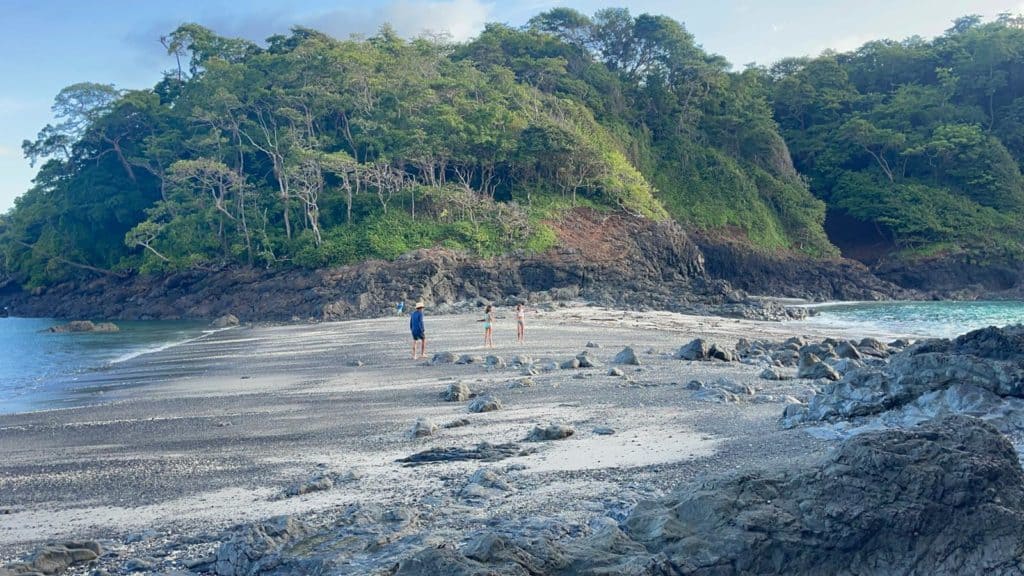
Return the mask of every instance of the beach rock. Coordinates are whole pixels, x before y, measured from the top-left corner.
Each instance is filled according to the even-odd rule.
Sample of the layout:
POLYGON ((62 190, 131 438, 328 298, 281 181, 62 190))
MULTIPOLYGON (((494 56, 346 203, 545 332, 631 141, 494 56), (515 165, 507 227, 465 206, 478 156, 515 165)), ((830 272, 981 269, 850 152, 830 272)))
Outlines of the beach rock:
POLYGON ((512 360, 512 364, 515 366, 529 366, 533 364, 533 359, 528 356, 524 355, 515 355, 512 360))
POLYGON ((235 316, 231 314, 226 314, 217 318, 211 322, 211 326, 215 328, 224 328, 229 327, 238 326, 240 323, 239 319, 235 316))
POLYGON ((697 338, 678 349, 674 356, 677 359, 688 360, 692 361, 708 359, 709 346, 703 339, 697 338))
POLYGON ((803 422, 827 422, 839 436, 861 433, 866 430, 893 427, 910 427, 932 418, 947 414, 966 414, 984 418, 1020 443, 1024 432, 1024 353, 1020 352, 1018 339, 1024 339, 1024 326, 1012 326, 1004 328, 987 328, 969 333, 952 340, 931 340, 918 343, 893 356, 889 362, 852 371, 840 381, 826 388, 812 398, 805 409, 783 417, 782 426, 794 426, 803 422))
POLYGON ((124 571, 129 573, 144 572, 152 572, 155 566, 155 562, 151 560, 136 558, 128 559, 123 566, 124 571))
POLYGON ((878 358, 888 358, 890 354, 886 345, 877 339, 871 338, 863 338, 858 345, 858 350, 861 354, 878 358))
POLYGON ((327 490, 333 488, 334 484, 333 480, 329 477, 324 475, 318 475, 306 481, 294 484, 285 489, 284 493, 285 497, 292 497, 309 493, 314 492, 327 490))
POLYGON ((760 378, 767 380, 774 381, 780 381, 789 379, 787 375, 777 368, 767 367, 760 374, 760 378))
POLYGON ((474 364, 480 364, 484 362, 483 358, 477 355, 463 354, 455 361, 455 364, 461 365, 474 364))
POLYGON ((476 397, 467 407, 468 411, 474 413, 482 413, 500 410, 503 407, 501 401, 497 398, 490 395, 476 397))
POLYGON ((1012 446, 989 426, 977 420, 962 418, 938 422, 917 430, 865 434, 848 442, 816 465, 771 472, 751 471, 720 477, 686 489, 665 500, 639 503, 623 523, 623 532, 649 550, 667 554, 671 562, 690 574, 803 574, 836 573, 962 574, 982 565, 995 573, 1020 574, 1013 549, 1024 534, 1024 481, 1012 446))
POLYGON ((507 387, 511 389, 520 388, 530 388, 535 386, 535 382, 532 378, 528 377, 524 377, 513 380, 508 383, 507 387))
POLYGON ((290 541, 308 532, 308 526, 288 516, 277 516, 266 521, 244 525, 234 530, 232 536, 217 549, 215 570, 218 576, 248 576, 272 570, 281 564, 281 560, 278 553, 290 541))
POLYGON ((614 364, 637 365, 642 364, 632 347, 626 347, 614 357, 612 361, 614 364))
POLYGON ((587 348, 601 348, 601 344, 592 341, 588 341, 585 346, 587 348))
POLYGON ((561 424, 551 424, 546 427, 535 426, 527 436, 525 441, 535 442, 564 439, 573 435, 575 431, 572 427, 561 424))
POLYGON ((562 369, 576 369, 580 368, 580 361, 575 357, 561 363, 559 366, 562 369))
POLYGON ((580 368, 596 368, 601 367, 601 363, 595 358, 590 355, 588 351, 584 351, 576 356, 580 368))
POLYGON ((592 429, 592 432, 597 435, 614 435, 616 431, 612 428, 607 426, 599 426, 592 429))
POLYGON ((861 369, 865 367, 865 364, 859 360, 846 358, 842 358, 831 365, 839 374, 844 375, 855 370, 861 369))
POLYGON ((471 421, 467 418, 460 418, 455 420, 448 423, 444 424, 443 428, 455 428, 467 426, 471 424, 471 421))
POLYGON ((734 403, 739 401, 739 397, 731 392, 718 388, 703 388, 692 394, 692 399, 706 402, 719 403, 734 403))
POLYGON ((726 362, 731 362, 737 360, 733 352, 722 347, 717 344, 712 344, 708 350, 708 354, 709 358, 726 362))
POLYGON ((809 351, 801 353, 798 367, 797 378, 806 379, 826 379, 835 381, 841 378, 840 374, 830 366, 821 361, 819 357, 809 351))
POLYGON ((444 392, 442 392, 442 399, 449 402, 462 402, 468 400, 473 396, 468 386, 462 381, 449 383, 444 392))
POLYGON ((113 333, 119 331, 119 327, 112 323, 108 322, 104 322, 94 323, 90 321, 71 321, 69 323, 48 328, 47 331, 51 333, 79 333, 83 332, 100 333, 113 333))
POLYGON ((456 356, 451 352, 442 352, 436 353, 432 356, 431 364, 451 364, 456 362, 456 356))
POLYGON ((536 449, 525 449, 514 443, 508 443, 495 445, 487 442, 482 442, 472 448, 460 448, 456 447, 444 448, 433 448, 396 460, 406 466, 417 466, 431 463, 442 462, 471 460, 490 461, 496 461, 511 457, 528 455, 533 453, 536 449))
POLYGON ((609 377, 610 376, 619 377, 623 377, 624 373, 620 368, 616 367, 611 367, 608 372, 609 377))
POLYGON ((9 570, 11 574, 31 574, 35 573, 48 575, 61 573, 74 565, 95 560, 104 552, 98 541, 85 541, 83 542, 70 542, 45 546, 35 551, 29 558, 27 562, 8 565, 0 569, 0 571, 9 570))
POLYGON ((422 417, 417 419, 413 425, 406 431, 406 437, 410 439, 414 439, 431 436, 438 430, 437 425, 431 420, 428 418, 422 417))
POLYGON ((861 359, 862 356, 856 346, 852 343, 847 341, 842 341, 836 347, 836 353, 839 358, 857 360, 861 359))
POLYGON ((487 366, 497 369, 505 368, 506 364, 505 360, 501 357, 494 355, 487 355, 484 360, 487 366))
POLYGON ((365 364, 360 360, 351 360, 346 364, 350 367, 361 367, 365 364))
POLYGON ((482 468, 474 472, 469 479, 467 485, 472 486, 479 486, 488 489, 506 492, 510 491, 514 488, 499 471, 489 468, 482 468))
POLYGON ((693 391, 700 390, 704 388, 704 383, 698 380, 691 380, 685 385, 685 389, 693 391))

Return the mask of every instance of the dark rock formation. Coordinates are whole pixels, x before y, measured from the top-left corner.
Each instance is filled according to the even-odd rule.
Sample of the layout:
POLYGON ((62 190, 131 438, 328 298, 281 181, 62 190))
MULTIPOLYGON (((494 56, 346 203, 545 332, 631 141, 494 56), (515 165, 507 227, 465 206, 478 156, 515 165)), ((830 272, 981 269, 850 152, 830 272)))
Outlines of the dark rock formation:
POLYGON ((86 332, 95 333, 113 333, 119 331, 119 327, 112 323, 106 322, 94 323, 90 321, 72 321, 66 324, 51 327, 46 330, 51 333, 82 333, 86 332))
POLYGON ((724 576, 754 574, 925 574, 942 576, 972 573, 1024 575, 1018 547, 1024 539, 1024 474, 1012 445, 991 426, 977 419, 955 416, 934 421, 915 429, 878 432, 855 437, 822 459, 783 470, 744 471, 691 483, 668 498, 640 502, 620 525, 608 520, 578 539, 495 530, 480 533, 460 549, 453 546, 427 547, 400 562, 395 573, 409 576, 432 574, 478 575, 487 574, 685 574, 697 576, 724 576))
MULTIPOLYGON (((825 388, 803 410, 793 410, 783 418, 783 426, 793 426, 806 422, 829 422, 842 424, 837 430, 842 434, 883 427, 909 427, 941 414, 965 414, 985 418, 1002 431, 1018 439, 1024 432, 1024 325, 1003 328, 991 327, 971 332, 952 340, 932 340, 921 342, 898 353, 881 367, 851 370, 840 381, 825 388)), ((875 350, 884 344, 861 341, 860 351, 875 350)))

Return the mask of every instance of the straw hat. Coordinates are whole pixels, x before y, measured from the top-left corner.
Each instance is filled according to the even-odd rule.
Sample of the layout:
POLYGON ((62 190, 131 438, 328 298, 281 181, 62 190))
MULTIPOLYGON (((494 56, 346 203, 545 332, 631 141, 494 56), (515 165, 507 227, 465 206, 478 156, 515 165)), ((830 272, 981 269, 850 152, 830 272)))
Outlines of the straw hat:
POLYGON ((421 301, 419 301, 415 304, 415 308, 418 309, 424 308, 424 303, 421 301))

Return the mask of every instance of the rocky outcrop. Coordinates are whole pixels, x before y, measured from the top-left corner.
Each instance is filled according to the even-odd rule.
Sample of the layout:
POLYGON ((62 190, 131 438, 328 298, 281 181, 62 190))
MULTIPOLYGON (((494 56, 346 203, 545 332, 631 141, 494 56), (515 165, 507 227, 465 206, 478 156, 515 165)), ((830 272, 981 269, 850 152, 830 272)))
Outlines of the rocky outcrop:
POLYGON ((1017 550, 1024 536, 1024 474, 1012 445, 989 424, 969 417, 952 416, 912 429, 871 433, 848 440, 824 458, 785 469, 742 471, 689 483, 670 497, 640 502, 620 524, 608 518, 580 537, 569 538, 497 529, 481 532, 463 546, 429 546, 399 562, 395 573, 409 576, 431 574, 688 574, 698 576, 756 574, 915 574, 952 575, 968 573, 1024 574, 1017 550))
MULTIPOLYGON (((783 426, 795 426, 802 423, 825 423, 837 434, 843 435, 887 427, 909 427, 937 416, 947 414, 965 414, 984 418, 1015 439, 1024 436, 1024 325, 1002 328, 992 327, 974 331, 952 340, 931 340, 919 343, 891 357, 886 365, 849 370, 840 381, 825 387, 805 407, 789 410, 782 420, 783 426)), ((859 349, 888 354, 888 346, 863 340, 859 349)))
POLYGON ((759 251, 734 240, 702 233, 692 236, 703 254, 708 277, 727 281, 735 288, 754 294, 803 298, 810 300, 873 300, 916 297, 914 292, 877 277, 864 265, 853 260, 839 259, 817 259, 797 254, 784 254, 759 251))
POLYGON ((451 310, 456 303, 484 300, 502 305, 580 298, 602 305, 639 309, 655 309, 762 319, 787 319, 807 314, 804 309, 787 308, 777 302, 749 297, 746 292, 778 296, 801 296, 813 298, 878 298, 900 294, 893 286, 863 277, 855 264, 799 260, 799 265, 759 256, 740 258, 739 254, 710 248, 705 254, 675 222, 654 222, 620 213, 610 214, 578 208, 552 224, 559 236, 559 247, 537 255, 516 253, 486 260, 443 249, 417 250, 391 262, 372 260, 349 266, 314 271, 234 268, 213 271, 190 270, 157 277, 135 275, 124 278, 105 277, 66 283, 27 293, 8 282, 0 288, 0 308, 8 306, 14 315, 67 318, 94 317, 113 319, 210 319, 232 314, 242 321, 333 320, 381 316, 392 313, 396 302, 424 299, 431 314, 451 310))
POLYGON ((24 562, 12 563, 0 568, 0 576, 31 575, 45 574, 44 575, 60 574, 70 567, 92 561, 99 557, 103 552, 101 545, 94 541, 86 541, 82 542, 71 542, 47 545, 37 550, 24 562))
POLYGON ((113 333, 119 331, 119 327, 113 323, 105 322, 94 323, 91 321, 72 321, 66 324, 49 327, 46 331, 52 333, 113 333))

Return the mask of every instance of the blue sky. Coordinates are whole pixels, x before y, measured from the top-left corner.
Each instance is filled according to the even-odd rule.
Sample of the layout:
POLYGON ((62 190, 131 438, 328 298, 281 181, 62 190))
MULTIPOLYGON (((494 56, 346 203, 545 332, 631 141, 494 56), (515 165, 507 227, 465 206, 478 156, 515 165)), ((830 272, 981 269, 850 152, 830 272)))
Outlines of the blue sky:
POLYGON ((520 25, 534 14, 556 6, 569 6, 588 14, 607 6, 627 6, 635 15, 645 12, 668 15, 684 23, 706 50, 723 55, 737 66, 752 62, 767 64, 786 56, 815 55, 827 48, 847 51, 876 38, 932 37, 943 32, 955 18, 972 13, 990 17, 1002 12, 1024 13, 1024 0, 729 0, 714 2, 654 0, 562 1, 531 0, 520 2, 485 0, 363 0, 359 2, 315 0, 292 2, 277 0, 177 0, 173 2, 114 0, 0 0, 0 141, 0 212, 6 211, 29 186, 35 172, 21 156, 20 145, 51 120, 50 107, 57 92, 69 84, 86 81, 111 83, 121 88, 151 87, 171 64, 158 39, 182 22, 197 22, 227 36, 243 36, 258 41, 298 23, 341 37, 354 33, 371 33, 388 21, 403 35, 414 35, 426 29, 448 32, 460 40, 474 36, 488 21, 520 25))

